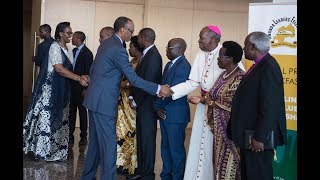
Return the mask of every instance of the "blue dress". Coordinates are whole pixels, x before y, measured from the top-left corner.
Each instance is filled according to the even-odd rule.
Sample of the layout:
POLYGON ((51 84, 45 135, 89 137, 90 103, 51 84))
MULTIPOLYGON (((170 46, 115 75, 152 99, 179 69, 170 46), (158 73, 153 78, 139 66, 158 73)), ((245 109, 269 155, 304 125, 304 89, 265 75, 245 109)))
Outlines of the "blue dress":
POLYGON ((70 96, 70 80, 62 76, 55 71, 53 65, 57 64, 61 64, 70 71, 72 71, 72 64, 70 60, 73 56, 69 56, 68 52, 61 47, 57 42, 53 42, 50 48, 48 58, 44 60, 35 85, 27 112, 26 112, 23 123, 23 150, 25 154, 31 152, 38 158, 48 161, 67 161, 68 143, 69 132, 68 123, 69 106, 70 96), (69 60, 68 56, 71 57, 69 60))

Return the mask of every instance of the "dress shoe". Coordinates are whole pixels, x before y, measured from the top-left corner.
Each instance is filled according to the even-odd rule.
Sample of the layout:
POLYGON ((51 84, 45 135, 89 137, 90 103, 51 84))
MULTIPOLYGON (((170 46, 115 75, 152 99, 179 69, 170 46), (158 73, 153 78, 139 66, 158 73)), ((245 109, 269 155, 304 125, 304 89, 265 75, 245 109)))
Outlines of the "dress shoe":
POLYGON ((141 177, 142 176, 138 174, 136 175, 127 176, 127 180, 139 180, 141 177))
POLYGON ((86 145, 87 143, 87 139, 85 138, 81 138, 79 142, 79 145, 86 145))

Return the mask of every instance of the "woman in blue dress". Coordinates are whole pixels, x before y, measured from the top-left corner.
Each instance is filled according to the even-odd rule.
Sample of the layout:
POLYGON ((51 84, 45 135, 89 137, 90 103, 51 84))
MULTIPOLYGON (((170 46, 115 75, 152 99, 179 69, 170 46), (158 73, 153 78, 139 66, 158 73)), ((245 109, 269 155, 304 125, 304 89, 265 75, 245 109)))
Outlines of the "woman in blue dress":
POLYGON ((57 25, 55 33, 55 40, 50 47, 48 54, 48 58, 42 64, 43 71, 39 73, 27 112, 26 112, 23 123, 23 150, 25 154, 31 154, 37 159, 42 159, 46 161, 66 161, 68 152, 68 140, 69 134, 68 121, 70 90, 69 79, 80 81, 81 77, 72 72, 73 66, 73 57, 72 52, 68 50, 66 43, 69 43, 72 36, 72 30, 69 22, 62 22, 57 25))

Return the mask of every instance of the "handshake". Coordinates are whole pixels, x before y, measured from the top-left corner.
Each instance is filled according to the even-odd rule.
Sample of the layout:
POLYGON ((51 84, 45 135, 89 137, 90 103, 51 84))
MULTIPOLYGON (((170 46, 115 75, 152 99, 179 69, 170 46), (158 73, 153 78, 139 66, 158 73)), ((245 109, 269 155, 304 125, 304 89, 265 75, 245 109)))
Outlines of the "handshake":
POLYGON ((89 83, 89 78, 90 80, 89 75, 82 75, 80 78, 79 82, 82 86, 87 87, 89 83))
POLYGON ((161 87, 160 91, 158 95, 158 97, 164 99, 166 97, 172 96, 174 93, 170 88, 171 87, 167 84, 163 85, 161 85, 161 87))

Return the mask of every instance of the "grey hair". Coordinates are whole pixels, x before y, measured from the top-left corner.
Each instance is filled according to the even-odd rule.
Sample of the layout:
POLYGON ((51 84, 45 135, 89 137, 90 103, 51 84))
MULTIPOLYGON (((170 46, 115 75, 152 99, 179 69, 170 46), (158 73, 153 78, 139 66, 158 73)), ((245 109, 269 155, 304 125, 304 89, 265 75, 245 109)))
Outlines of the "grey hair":
POLYGON ((250 33, 248 38, 249 42, 255 45, 256 49, 262 53, 266 53, 269 52, 270 48, 270 39, 268 35, 263 32, 257 31, 250 33))

